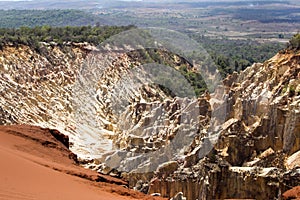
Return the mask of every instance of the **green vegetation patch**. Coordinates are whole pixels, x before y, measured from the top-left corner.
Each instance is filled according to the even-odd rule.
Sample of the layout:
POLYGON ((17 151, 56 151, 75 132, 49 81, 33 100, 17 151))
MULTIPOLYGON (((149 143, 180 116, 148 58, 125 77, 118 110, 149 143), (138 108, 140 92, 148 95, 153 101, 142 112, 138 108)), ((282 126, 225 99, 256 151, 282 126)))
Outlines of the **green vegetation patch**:
POLYGON ((300 50, 300 34, 297 34, 293 36, 290 40, 288 46, 289 49, 296 50, 300 50))
POLYGON ((18 28, 24 26, 32 27, 39 26, 47 25, 52 26, 81 26, 94 25, 98 24, 101 25, 102 21, 100 17, 83 11, 77 10, 0 10, 0 28, 18 28))
POLYGON ((94 27, 88 26, 74 27, 70 26, 62 27, 40 26, 32 28, 28 27, 23 27, 15 29, 0 28, 0 47, 8 44, 17 46, 21 44, 30 46, 32 48, 38 48, 40 42, 54 42, 60 45, 64 42, 87 42, 91 44, 98 45, 106 39, 113 35, 117 34, 123 31, 133 28, 133 26, 120 26, 122 27, 114 26, 108 26, 94 27))
MULTIPOLYGON (((177 71, 184 77, 193 89, 194 93, 188 95, 194 95, 199 96, 204 93, 207 89, 207 85, 200 72, 195 69, 194 68, 191 63, 190 63, 184 58, 171 52, 166 51, 157 49, 147 48, 149 49, 142 49, 134 51, 129 52, 128 55, 130 57, 135 61, 139 61, 142 65, 149 63, 155 63, 174 68, 177 71)), ((171 88, 165 87, 172 85, 172 88, 178 93, 177 95, 181 97, 185 97, 189 91, 189 88, 184 88, 187 86, 182 84, 182 82, 176 73, 173 75, 169 75, 172 70, 165 73, 162 71, 156 73, 157 82, 163 83, 165 84, 158 85, 165 93, 171 96, 177 96, 169 89, 171 88)))
POLYGON ((224 38, 222 39, 216 39, 208 37, 201 35, 193 34, 192 37, 194 39, 208 52, 213 60, 217 66, 222 76, 225 77, 235 71, 239 72, 239 71, 243 70, 254 63, 263 62, 273 57, 276 53, 285 48, 285 44, 278 43, 272 42, 261 43, 256 41, 250 40, 232 40, 224 38))

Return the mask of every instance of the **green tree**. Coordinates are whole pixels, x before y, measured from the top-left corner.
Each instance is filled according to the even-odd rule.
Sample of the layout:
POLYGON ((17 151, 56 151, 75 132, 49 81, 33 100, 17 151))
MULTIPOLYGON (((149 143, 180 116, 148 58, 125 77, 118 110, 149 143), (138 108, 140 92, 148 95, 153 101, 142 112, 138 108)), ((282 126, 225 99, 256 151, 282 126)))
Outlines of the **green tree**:
POLYGON ((300 34, 297 34, 293 36, 290 40, 288 44, 288 48, 295 50, 300 50, 300 34))

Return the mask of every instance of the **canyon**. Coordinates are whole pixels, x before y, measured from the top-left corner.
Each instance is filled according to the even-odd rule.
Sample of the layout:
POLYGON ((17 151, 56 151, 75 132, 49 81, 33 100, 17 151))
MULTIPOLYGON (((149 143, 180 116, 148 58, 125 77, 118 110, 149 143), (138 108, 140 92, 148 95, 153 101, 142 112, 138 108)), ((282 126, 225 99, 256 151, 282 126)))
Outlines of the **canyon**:
POLYGON ((131 188, 150 194, 158 193, 163 197, 171 198, 180 192, 189 200, 204 199, 281 199, 284 192, 300 184, 300 51, 284 50, 263 63, 256 63, 239 73, 234 72, 215 86, 213 93, 207 92, 197 96, 188 92, 191 88, 187 82, 180 82, 183 86, 177 87, 176 82, 186 79, 177 71, 183 65, 190 73, 198 69, 186 59, 178 54, 156 51, 165 65, 146 63, 140 52, 128 47, 129 51, 114 51, 108 54, 103 54, 103 49, 84 43, 66 43, 59 45, 52 43, 42 43, 38 50, 24 45, 5 45, 0 52, 0 121, 0 125, 28 124, 57 130, 70 138, 69 147, 83 166, 103 174, 121 178, 126 181, 131 188), (171 76, 170 84, 162 81, 167 76, 171 76), (180 91, 188 91, 182 97, 180 91), (170 92, 161 86, 168 86, 170 92), (166 64, 172 67, 166 69, 166 64))

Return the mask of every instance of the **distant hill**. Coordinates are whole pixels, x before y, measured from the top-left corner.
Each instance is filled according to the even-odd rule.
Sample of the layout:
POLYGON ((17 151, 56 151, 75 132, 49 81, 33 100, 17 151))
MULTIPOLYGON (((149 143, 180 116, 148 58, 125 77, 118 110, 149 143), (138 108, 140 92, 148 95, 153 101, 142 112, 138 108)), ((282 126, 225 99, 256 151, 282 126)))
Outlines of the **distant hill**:
POLYGON ((51 0, 47 1, 43 0, 35 0, 25 1, 27 0, 19 1, 11 1, 7 0, 9 1, 0 1, 0 8, 3 9, 7 10, 12 9, 20 9, 18 10, 25 9, 88 9, 97 7, 100 3, 94 0, 86 0, 88 1, 82 0, 71 0, 67 1, 61 0, 62 1, 55 0, 51 0))
POLYGON ((0 10, 0 28, 16 28, 24 26, 32 27, 39 26, 47 25, 54 26, 74 26, 93 25, 97 25, 95 24, 102 25, 103 21, 99 16, 79 10, 0 10))

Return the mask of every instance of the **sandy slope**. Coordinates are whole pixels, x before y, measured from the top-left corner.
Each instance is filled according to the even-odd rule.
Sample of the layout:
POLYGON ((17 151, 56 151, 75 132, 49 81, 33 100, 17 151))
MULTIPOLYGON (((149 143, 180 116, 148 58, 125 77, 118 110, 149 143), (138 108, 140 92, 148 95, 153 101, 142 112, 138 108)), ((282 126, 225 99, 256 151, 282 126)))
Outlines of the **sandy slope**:
POLYGON ((90 200, 131 199, 154 199, 154 197, 144 195, 125 188, 121 185, 126 183, 120 180, 106 176, 101 176, 94 172, 82 168, 76 165, 74 160, 70 159, 71 152, 61 143, 55 139, 48 129, 42 129, 38 127, 23 125, 21 126, 0 126, 0 200, 34 199, 43 200, 51 200, 60 199, 67 200, 86 199, 90 200))
POLYGON ((290 199, 296 200, 300 200, 300 186, 296 186, 298 187, 295 187, 287 191, 283 194, 283 200, 292 200, 290 199))

